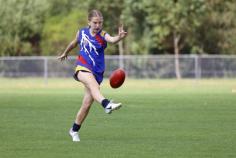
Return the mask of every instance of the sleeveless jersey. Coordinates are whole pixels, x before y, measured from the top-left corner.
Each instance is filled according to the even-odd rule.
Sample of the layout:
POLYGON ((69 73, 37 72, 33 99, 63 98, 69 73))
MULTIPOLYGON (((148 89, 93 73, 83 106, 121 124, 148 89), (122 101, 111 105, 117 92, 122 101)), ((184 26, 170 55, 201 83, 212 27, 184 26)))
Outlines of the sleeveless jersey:
POLYGON ((89 27, 88 27, 81 29, 79 32, 78 41, 80 46, 80 50, 78 56, 76 64, 87 68, 93 72, 95 74, 103 74, 104 70, 105 70, 104 51, 107 46, 107 43, 104 37, 105 37, 106 32, 101 30, 94 36, 91 35, 89 29, 89 27))

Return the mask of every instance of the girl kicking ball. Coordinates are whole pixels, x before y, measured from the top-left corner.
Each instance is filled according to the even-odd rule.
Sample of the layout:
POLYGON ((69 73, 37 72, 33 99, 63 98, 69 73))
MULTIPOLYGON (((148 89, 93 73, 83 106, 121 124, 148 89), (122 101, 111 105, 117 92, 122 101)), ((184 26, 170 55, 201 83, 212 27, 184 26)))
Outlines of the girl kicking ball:
POLYGON ((81 29, 77 33, 75 39, 72 40, 61 55, 57 58, 62 61, 66 59, 70 51, 75 48, 79 45, 79 51, 76 63, 77 67, 76 65, 74 76, 75 79, 83 84, 85 89, 81 107, 76 116, 75 122, 69 132, 71 136, 73 141, 77 142, 80 141, 79 134, 79 130, 82 124, 89 112, 89 110, 94 100, 101 104, 105 110, 105 112, 109 114, 113 111, 121 107, 121 103, 114 103, 109 100, 102 95, 100 91, 100 85, 103 79, 103 74, 105 69, 104 56, 104 51, 107 46, 107 42, 116 43, 125 38, 128 33, 123 30, 123 26, 119 27, 118 35, 114 36, 111 36, 106 32, 102 30, 103 22, 103 16, 99 10, 91 10, 88 15, 88 26, 81 29))

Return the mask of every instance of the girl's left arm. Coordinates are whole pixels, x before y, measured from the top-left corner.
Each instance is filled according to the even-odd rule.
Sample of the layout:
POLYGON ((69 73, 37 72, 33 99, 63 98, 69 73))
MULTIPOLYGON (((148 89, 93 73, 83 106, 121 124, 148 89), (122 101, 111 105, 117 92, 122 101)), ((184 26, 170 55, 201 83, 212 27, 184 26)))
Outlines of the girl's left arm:
POLYGON ((126 37, 127 33, 127 32, 124 31, 123 26, 122 24, 119 28, 118 33, 118 35, 116 36, 110 36, 109 34, 105 34, 105 39, 106 41, 114 44, 119 42, 121 40, 126 37))

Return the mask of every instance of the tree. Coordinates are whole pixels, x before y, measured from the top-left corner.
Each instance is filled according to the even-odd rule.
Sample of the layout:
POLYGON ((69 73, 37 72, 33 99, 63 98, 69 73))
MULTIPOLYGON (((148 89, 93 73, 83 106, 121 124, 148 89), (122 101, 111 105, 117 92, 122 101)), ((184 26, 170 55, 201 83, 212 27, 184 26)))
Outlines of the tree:
POLYGON ((200 46, 204 53, 211 54, 235 54, 236 50, 236 35, 235 37, 236 31, 236 8, 235 1, 231 0, 207 0, 206 3, 206 13, 201 24, 201 25, 198 30, 198 34, 195 34, 195 35, 200 46))
POLYGON ((150 2, 154 0, 147 1, 143 0, 138 1, 134 0, 127 0, 125 1, 124 2, 124 9, 122 13, 122 17, 125 22, 128 26, 128 36, 126 37, 126 41, 128 41, 127 50, 130 54, 150 54, 149 50, 152 40, 151 30, 148 24, 147 19, 148 13, 145 6, 150 2))
POLYGON ((136 2, 135 0, 127 0, 125 6, 129 6, 126 9, 126 16, 131 15, 133 19, 127 18, 127 20, 133 27, 133 33, 134 37, 141 39, 136 45, 140 46, 134 51, 142 50, 148 52, 154 53, 156 52, 160 53, 160 52, 164 53, 168 51, 175 54, 175 62, 176 74, 177 78, 181 78, 179 64, 179 55, 182 49, 190 46, 196 48, 194 36, 192 36, 199 26, 205 9, 205 5, 203 0, 191 0, 187 1, 183 0, 174 0, 168 1, 156 0, 152 0, 146 1, 144 0, 136 2), (142 45, 145 44, 145 46, 142 45))
POLYGON ((1 5, 0 8, 0 16, 1 20, 0 25, 0 38, 1 42, 0 47, 1 51, 1 55, 28 55, 32 52, 35 52, 36 54, 40 54, 40 47, 39 43, 41 38, 41 31, 42 31, 45 14, 48 6, 46 0, 37 0, 33 1, 29 0, 20 0, 22 1, 14 0, 7 0, 9 1, 0 0, 1 5))
POLYGON ((63 51, 68 43, 74 39, 79 28, 83 26, 87 25, 87 17, 86 19, 87 13, 88 12, 82 9, 78 11, 73 11, 69 13, 64 15, 52 16, 48 17, 45 23, 42 34, 42 51, 43 55, 57 55, 62 51, 63 51))
POLYGON ((179 55, 181 50, 186 46, 190 45, 194 48, 194 43, 189 43, 192 41, 196 41, 192 37, 187 35, 191 35, 196 31, 200 24, 201 18, 204 13, 205 7, 204 1, 202 0, 193 0, 189 1, 179 0, 175 0, 171 1, 165 1, 164 6, 170 11, 166 11, 164 15, 166 15, 167 16, 166 21, 163 25, 167 25, 167 29, 169 33, 173 40, 173 45, 175 57, 175 70, 177 79, 181 78, 179 59, 179 55))

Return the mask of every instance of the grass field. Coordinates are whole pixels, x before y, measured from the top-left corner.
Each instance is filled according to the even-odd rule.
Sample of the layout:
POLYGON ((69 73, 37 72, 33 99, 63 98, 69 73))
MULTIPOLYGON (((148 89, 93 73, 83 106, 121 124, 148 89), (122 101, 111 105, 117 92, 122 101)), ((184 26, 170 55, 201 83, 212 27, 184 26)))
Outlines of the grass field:
POLYGON ((81 142, 77 143, 73 143, 68 135, 68 131, 72 124, 76 113, 80 106, 83 90, 82 85, 70 79, 50 79, 47 85, 40 79, 0 79, 0 158, 7 158, 116 158, 209 158, 227 158, 236 157, 236 80, 165 80, 137 80, 127 79, 124 86, 116 90, 109 88, 107 80, 103 83, 102 90, 104 95, 115 100, 123 103, 123 107, 119 110, 110 115, 105 114, 103 110, 99 104, 94 104, 87 119, 82 126, 80 134, 81 142))

